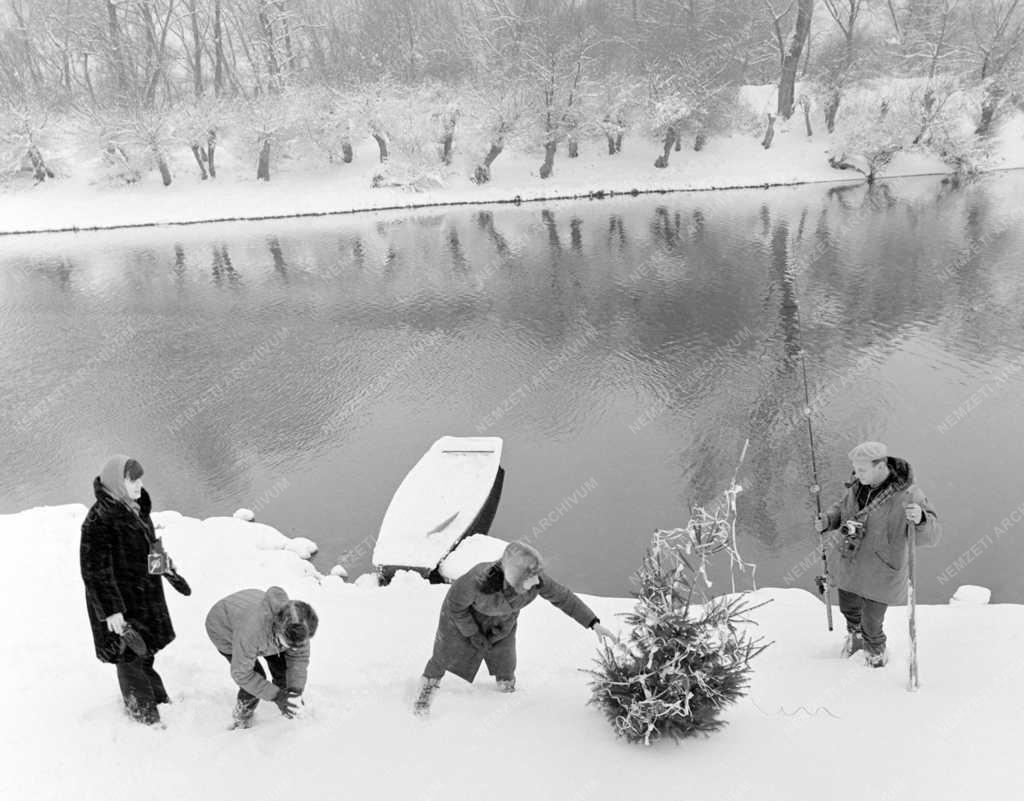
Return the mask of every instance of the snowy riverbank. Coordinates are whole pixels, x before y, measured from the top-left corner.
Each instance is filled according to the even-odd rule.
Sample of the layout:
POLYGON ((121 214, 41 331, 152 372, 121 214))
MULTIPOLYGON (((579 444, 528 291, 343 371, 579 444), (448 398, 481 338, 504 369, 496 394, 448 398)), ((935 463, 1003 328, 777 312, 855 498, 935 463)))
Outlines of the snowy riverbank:
MULTIPOLYGON (((448 677, 429 720, 415 719, 410 711, 416 679, 428 655, 444 588, 402 575, 388 588, 357 586, 316 572, 300 555, 309 551, 305 542, 291 543, 267 527, 225 517, 201 521, 170 512, 157 513, 168 548, 195 591, 189 598, 167 593, 178 638, 156 661, 172 696, 164 732, 141 728, 123 715, 113 669, 94 659, 78 568, 79 527, 86 507, 68 504, 0 516, 4 550, 0 577, 13 605, 0 682, 10 692, 0 728, 0 747, 10 760, 0 776, 0 797, 35 801, 205 798, 464 799, 635 800, 654 796, 765 800, 1008 799, 1017 797, 1016 732, 1024 689, 1017 678, 1024 641, 1024 606, 921 606, 919 616, 921 690, 906 693, 906 621, 904 609, 892 609, 887 622, 892 660, 884 671, 836 657, 842 635, 826 632, 821 604, 802 590, 760 590, 757 600, 774 599, 754 614, 772 647, 757 660, 749 696, 725 713, 729 725, 717 736, 647 749, 619 741, 588 699, 587 675, 596 640, 542 600, 525 610, 520 629, 519 693, 500 695, 488 679, 469 685, 448 677), (314 605, 320 616, 303 719, 288 722, 264 704, 251 731, 226 732, 234 691, 226 666, 206 638, 202 622, 211 603, 234 589, 275 584, 314 605)), ((586 598, 614 630, 628 599, 586 598)))
MULTIPOLYGON (((70 176, 32 186, 27 177, 0 189, 0 234, 271 218, 456 204, 516 202, 601 195, 787 185, 814 182, 864 180, 856 172, 835 170, 827 164, 833 138, 823 132, 807 138, 797 117, 777 132, 772 148, 764 151, 755 135, 713 136, 699 153, 688 147, 672 155, 667 169, 652 166, 661 144, 638 136, 627 139, 620 154, 610 158, 602 141, 583 142, 580 158, 569 159, 560 151, 552 178, 539 178, 540 155, 507 149, 494 164, 492 182, 479 187, 468 180, 476 153, 457 152, 443 189, 416 193, 394 188, 370 188, 372 177, 380 168, 372 140, 361 142, 351 165, 316 163, 298 158, 280 162, 270 182, 256 181, 251 166, 232 153, 229 141, 221 148, 219 178, 203 182, 184 156, 173 164, 176 178, 171 186, 164 188, 154 173, 147 174, 137 185, 107 186, 97 176, 98 165, 86 165, 70 176)), ((1020 114, 1003 125, 996 143, 992 169, 1024 168, 1024 119, 1020 114)), ((909 152, 897 154, 883 176, 895 177, 946 173, 950 169, 935 156, 909 152)))

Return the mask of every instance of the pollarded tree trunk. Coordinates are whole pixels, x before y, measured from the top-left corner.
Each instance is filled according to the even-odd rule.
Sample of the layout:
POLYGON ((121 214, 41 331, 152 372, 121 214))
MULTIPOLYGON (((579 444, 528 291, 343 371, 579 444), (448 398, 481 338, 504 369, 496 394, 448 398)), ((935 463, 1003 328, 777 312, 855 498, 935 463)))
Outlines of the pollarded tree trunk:
POLYGON ((204 162, 205 157, 199 145, 197 144, 191 144, 191 151, 200 170, 201 180, 208 180, 208 174, 204 162))
POLYGON ((539 174, 542 179, 547 179, 552 174, 554 161, 556 153, 556 142, 549 142, 545 144, 545 159, 540 169, 539 174))
POLYGON ((385 163, 389 157, 388 145, 385 136, 379 133, 373 133, 372 135, 378 144, 380 155, 380 162, 385 163))
POLYGON ((806 96, 802 96, 800 100, 800 104, 804 114, 806 133, 808 137, 813 137, 813 132, 810 117, 810 102, 806 96))
POLYGON ((153 153, 164 187, 169 186, 172 182, 172 176, 164 155, 162 151, 158 148, 153 148, 153 153))
POLYGON ((37 183, 43 182, 47 178, 54 178, 54 174, 46 164, 39 149, 34 143, 28 146, 27 154, 32 164, 34 177, 37 183))
POLYGON ((263 138, 258 160, 257 179, 266 181, 270 181, 270 163, 271 143, 269 138, 263 138))
POLYGON ((976 127, 975 134, 982 137, 988 136, 991 132, 991 127, 993 122, 1006 94, 1006 89, 996 84, 992 84, 987 87, 982 104, 978 126, 976 127))
POLYGON ((778 95, 778 104, 777 113, 784 119, 789 119, 793 114, 795 107, 795 79, 801 55, 809 34, 814 3, 814 0, 798 0, 797 15, 792 36, 781 61, 781 70, 778 95))
POLYGON ((608 151, 609 155, 614 155, 617 153, 615 137, 610 133, 606 132, 606 136, 608 144, 608 151))
POLYGON ((499 137, 492 141, 489 151, 481 163, 475 169, 472 179, 475 183, 480 184, 487 183, 491 178, 490 167, 503 150, 504 145, 504 141, 503 137, 499 137))
POLYGON ((666 131, 663 143, 663 154, 657 158, 654 164, 655 168, 664 168, 668 166, 670 154, 678 139, 678 133, 674 126, 669 126, 666 131))
POLYGON ((825 120, 828 132, 831 133, 834 131, 836 117, 841 101, 841 95, 838 88, 833 88, 825 105, 825 120))
POLYGON ((915 145, 920 144, 928 132, 932 121, 932 114, 936 100, 934 89, 930 87, 925 91, 922 101, 922 116, 920 129, 912 143, 915 145))
POLYGON ((701 151, 706 143, 706 134, 704 131, 700 131, 696 134, 693 147, 694 151, 701 151))
POLYGON ((579 144, 577 139, 573 136, 569 136, 567 140, 568 158, 577 158, 579 155, 579 144))
POLYGON ((209 129, 207 136, 207 148, 206 157, 207 167, 211 178, 216 178, 216 172, 214 159, 217 140, 217 132, 213 129, 209 129))
POLYGON ((451 165, 454 132, 446 132, 442 140, 442 163, 446 165, 451 165))
POLYGON ((342 143, 342 157, 344 163, 351 163, 353 159, 353 148, 351 142, 347 141, 342 143))
POLYGON ((770 148, 773 140, 775 131, 774 127, 776 118, 775 115, 768 114, 768 125, 762 142, 762 146, 765 150, 770 148))

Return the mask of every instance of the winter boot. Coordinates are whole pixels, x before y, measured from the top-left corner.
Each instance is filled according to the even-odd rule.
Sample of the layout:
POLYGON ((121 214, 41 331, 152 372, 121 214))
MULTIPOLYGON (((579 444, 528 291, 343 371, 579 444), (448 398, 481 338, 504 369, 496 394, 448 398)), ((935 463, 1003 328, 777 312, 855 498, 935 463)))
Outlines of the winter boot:
POLYGON ((228 728, 230 730, 251 728, 253 724, 253 717, 254 709, 245 705, 237 701, 232 713, 232 723, 228 728))
POLYGON ((516 681, 514 676, 509 678, 497 678, 496 681, 498 691, 505 693, 511 693, 515 692, 516 686, 516 681))
POLYGON ((864 643, 860 631, 856 632, 849 632, 846 636, 840 655, 843 658, 848 658, 858 651, 864 649, 864 643))
POLYGON ((865 653, 865 664, 870 667, 877 668, 884 667, 888 662, 888 658, 887 649, 883 648, 882 652, 874 653, 867 651, 865 653))
POLYGON ((440 678, 431 678, 424 676, 421 678, 420 689, 414 704, 414 714, 419 715, 425 715, 429 713, 433 697, 440 685, 440 678))

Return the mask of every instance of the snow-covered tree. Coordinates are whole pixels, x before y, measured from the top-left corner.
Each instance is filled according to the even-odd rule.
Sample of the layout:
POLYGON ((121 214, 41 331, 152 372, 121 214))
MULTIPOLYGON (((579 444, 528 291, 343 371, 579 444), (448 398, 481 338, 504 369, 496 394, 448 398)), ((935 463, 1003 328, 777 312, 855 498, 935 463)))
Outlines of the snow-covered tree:
POLYGON ((816 93, 820 99, 824 112, 826 127, 830 133, 834 130, 836 117, 845 89, 859 79, 863 78, 866 71, 865 60, 871 58, 872 45, 865 31, 866 0, 824 0, 823 5, 831 24, 826 34, 817 40, 815 63, 818 87, 816 93))
POLYGON ((579 139, 591 121, 591 104, 596 88, 589 70, 598 44, 597 34, 575 3, 554 2, 540 6, 545 11, 527 21, 531 34, 523 50, 523 82, 531 109, 533 141, 544 150, 544 160, 539 170, 540 178, 545 179, 552 175, 558 144, 566 142, 571 156, 575 155, 579 139))
POLYGON ((20 171, 22 164, 27 161, 36 184, 54 178, 55 174, 44 154, 51 128, 51 116, 45 108, 35 104, 0 104, 0 175, 9 175, 20 171))
POLYGON ((154 168, 159 171, 163 185, 168 187, 173 179, 170 167, 169 155, 178 143, 173 131, 173 116, 170 108, 161 106, 148 107, 138 104, 127 103, 118 105, 83 109, 78 118, 79 128, 95 138, 100 150, 107 180, 117 183, 136 183, 144 173, 154 168))
POLYGON ((354 157, 353 140, 355 136, 356 122, 361 113, 360 99, 357 93, 349 90, 315 86, 303 91, 301 100, 304 110, 300 122, 303 137, 312 144, 331 162, 351 163, 354 157))
POLYGON ((392 186, 418 191, 443 186, 447 167, 443 161, 443 139, 447 123, 442 119, 445 105, 440 105, 435 93, 421 91, 416 87, 406 87, 385 83, 375 88, 365 105, 367 125, 380 149, 382 167, 372 178, 373 187, 392 186))
POLYGON ((491 166, 505 148, 507 141, 520 131, 527 104, 525 92, 522 87, 513 82, 501 82, 480 87, 470 96, 467 126, 470 130, 470 140, 482 155, 474 167, 471 180, 478 184, 487 183, 491 177, 491 166))
POLYGON ((779 81, 777 114, 784 119, 790 119, 795 108, 795 80, 802 53, 809 36, 815 0, 795 0, 796 9, 792 32, 787 40, 784 27, 793 3, 779 12, 770 0, 762 0, 769 14, 779 56, 779 81))
POLYGON ((295 136, 299 115, 291 97, 287 93, 282 95, 276 94, 263 95, 236 105, 233 116, 233 129, 240 131, 242 144, 256 159, 256 176, 258 180, 271 181, 272 156, 286 149, 295 136))
POLYGON ((635 121, 637 115, 644 105, 646 87, 643 81, 621 68, 604 73, 596 82, 597 86, 592 98, 594 121, 597 127, 606 138, 609 156, 621 152, 623 138, 635 121))
POLYGON ((172 125, 175 136, 189 148, 198 167, 201 179, 216 178, 216 165, 215 160, 216 148, 220 133, 229 115, 229 110, 224 102, 213 96, 209 95, 180 103, 175 109, 172 125))

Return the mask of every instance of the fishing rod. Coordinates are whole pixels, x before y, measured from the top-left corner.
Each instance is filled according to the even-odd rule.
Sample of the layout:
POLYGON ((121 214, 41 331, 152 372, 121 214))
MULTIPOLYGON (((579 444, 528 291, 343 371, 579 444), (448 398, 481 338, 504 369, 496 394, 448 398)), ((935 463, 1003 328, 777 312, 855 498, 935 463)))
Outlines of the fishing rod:
MULTIPOLYGON (((822 514, 820 495, 821 488, 818 479, 814 439, 806 364, 802 339, 802 324, 799 308, 799 301, 795 300, 798 336, 800 336, 799 350, 805 402, 802 412, 807 424, 807 428, 811 461, 813 483, 809 490, 814 494, 818 518, 822 514)), ((816 584, 826 608, 828 630, 833 632, 833 620, 830 593, 831 582, 823 532, 819 532, 822 563, 822 574, 816 577, 816 584)), ((794 294, 796 286, 796 275, 793 276, 794 294)))

